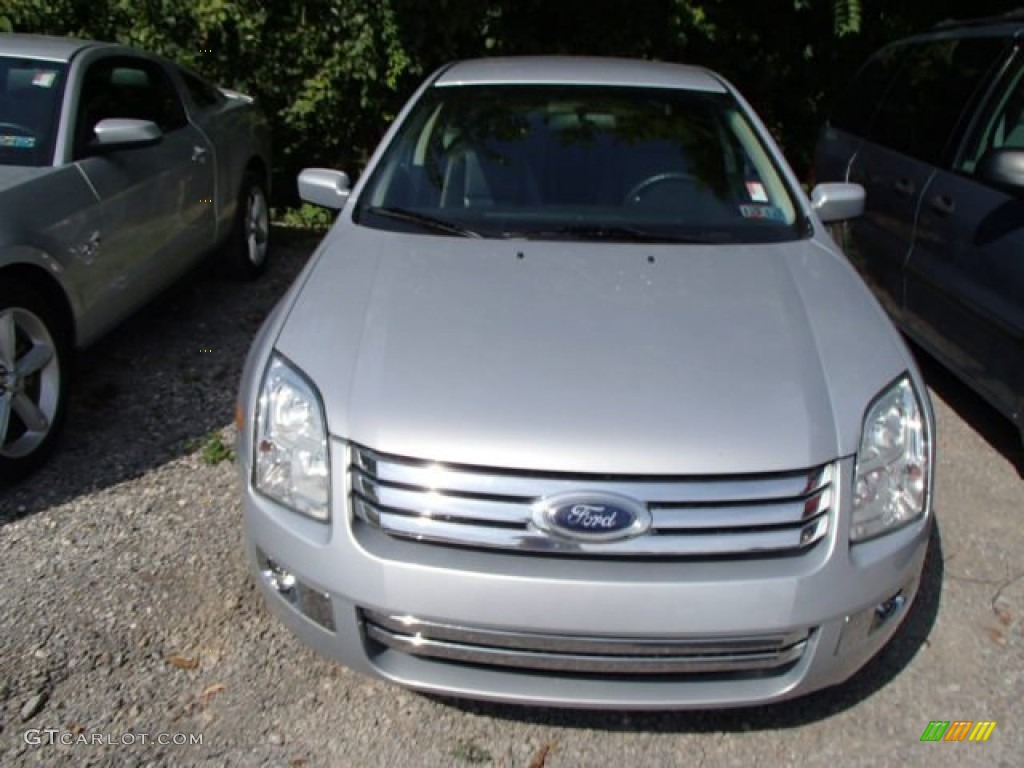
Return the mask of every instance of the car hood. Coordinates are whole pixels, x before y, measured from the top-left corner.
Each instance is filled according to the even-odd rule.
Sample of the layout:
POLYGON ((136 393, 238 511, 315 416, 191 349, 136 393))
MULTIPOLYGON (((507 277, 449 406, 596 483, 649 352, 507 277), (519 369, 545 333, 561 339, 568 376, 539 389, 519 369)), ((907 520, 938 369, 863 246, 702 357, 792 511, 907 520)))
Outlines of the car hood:
POLYGON ((330 433, 382 452, 457 463, 551 471, 658 474, 780 471, 812 466, 856 452, 864 409, 881 388, 910 366, 905 348, 868 291, 844 259, 814 240, 751 246, 680 246, 485 240, 397 234, 342 223, 328 237, 278 336, 276 348, 306 373, 322 392, 330 433))

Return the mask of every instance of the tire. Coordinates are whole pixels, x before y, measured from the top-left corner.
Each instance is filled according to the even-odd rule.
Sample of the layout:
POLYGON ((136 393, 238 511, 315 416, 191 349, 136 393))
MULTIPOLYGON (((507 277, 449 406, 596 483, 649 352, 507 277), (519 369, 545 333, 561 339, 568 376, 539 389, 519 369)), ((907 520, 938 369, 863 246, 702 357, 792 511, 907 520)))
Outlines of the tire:
POLYGON ((40 293, 24 282, 5 278, 0 287, 0 484, 13 483, 38 468, 51 452, 62 427, 66 408, 70 367, 70 344, 60 314, 40 293))
POLYGON ((265 273, 269 255, 269 208, 264 184, 254 172, 248 171, 245 175, 239 195, 238 206, 232 231, 225 253, 226 268, 229 275, 237 279, 246 280, 253 280, 265 273))

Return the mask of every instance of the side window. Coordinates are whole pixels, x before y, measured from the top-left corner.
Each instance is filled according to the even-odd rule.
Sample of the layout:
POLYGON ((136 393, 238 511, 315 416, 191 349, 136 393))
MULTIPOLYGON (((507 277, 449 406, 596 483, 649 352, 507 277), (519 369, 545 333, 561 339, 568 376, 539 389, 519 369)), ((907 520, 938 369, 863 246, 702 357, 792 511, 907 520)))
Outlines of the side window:
POLYGON ((939 164, 946 147, 959 129, 962 117, 969 114, 983 91, 986 77, 995 66, 1006 47, 1005 40, 997 38, 963 38, 930 41, 917 46, 900 70, 875 116, 867 137, 872 141, 931 164, 939 164))
POLYGON ((223 95, 212 85, 193 74, 184 70, 178 70, 194 105, 201 110, 221 103, 224 99, 223 95))
POLYGON ((1024 149, 1024 63, 1016 67, 1002 83, 992 103, 992 108, 976 125, 973 135, 968 138, 964 151, 954 167, 958 170, 971 175, 987 151, 994 149, 1024 149))
POLYGON ((872 56, 858 72, 850 84, 832 107, 829 118, 830 125, 851 134, 864 136, 874 113, 874 108, 892 81, 896 72, 905 59, 908 52, 908 45, 890 45, 872 56))
POLYGON ((187 120, 183 106, 166 72, 156 63, 130 57, 117 57, 100 60, 90 65, 83 78, 76 117, 74 157, 77 159, 87 154, 96 123, 106 118, 126 118, 148 120, 157 124, 164 133, 170 133, 186 126, 187 120))

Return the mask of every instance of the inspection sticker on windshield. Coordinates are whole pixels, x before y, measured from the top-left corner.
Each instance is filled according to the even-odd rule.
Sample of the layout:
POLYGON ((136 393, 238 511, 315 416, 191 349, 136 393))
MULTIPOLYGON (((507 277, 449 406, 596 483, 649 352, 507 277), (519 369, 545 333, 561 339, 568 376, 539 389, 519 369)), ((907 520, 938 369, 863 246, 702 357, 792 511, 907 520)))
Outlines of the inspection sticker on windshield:
POLYGON ((36 147, 36 137, 5 135, 0 135, 0 147, 22 149, 30 149, 36 147))
POLYGON ((751 200, 756 203, 768 203, 768 197, 764 187, 759 181, 747 181, 745 185, 751 200))
POLYGON ((42 71, 34 73, 32 80, 32 85, 39 87, 46 88, 52 87, 56 79, 57 72, 53 71, 42 71))
POLYGON ((738 207, 743 218, 781 221, 785 221, 785 216, 781 210, 775 206, 769 205, 742 205, 738 207))

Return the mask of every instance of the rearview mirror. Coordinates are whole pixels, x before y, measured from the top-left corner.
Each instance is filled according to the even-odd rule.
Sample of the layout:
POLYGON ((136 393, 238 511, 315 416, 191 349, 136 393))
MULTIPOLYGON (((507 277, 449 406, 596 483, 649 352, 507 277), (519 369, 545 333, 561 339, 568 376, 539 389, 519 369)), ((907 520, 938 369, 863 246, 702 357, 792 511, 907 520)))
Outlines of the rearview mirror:
POLYGON ((309 168, 301 171, 298 178, 298 189, 300 198, 304 201, 330 209, 337 210, 343 208, 350 192, 350 181, 348 175, 343 172, 329 169, 315 168, 309 168))
POLYGON ((811 197, 812 206, 823 223, 837 222, 855 218, 863 214, 865 203, 865 190, 861 185, 850 183, 823 183, 818 185, 812 190, 811 197))
POLYGON ((94 153, 100 153, 118 150, 151 146, 159 142, 162 138, 162 132, 156 124, 150 121, 124 118, 108 118, 99 121, 94 128, 94 137, 88 148, 94 153))

